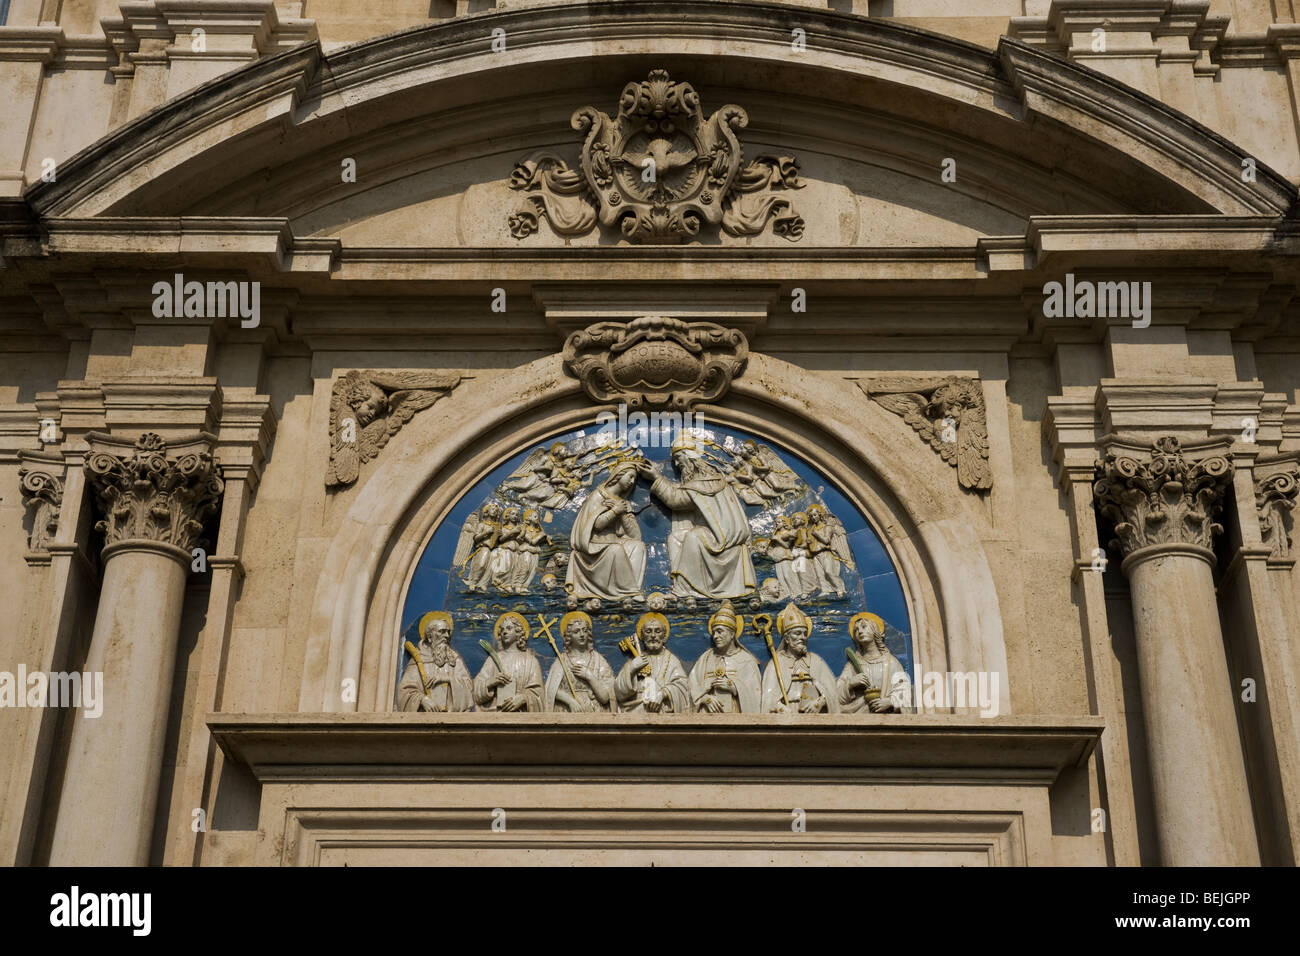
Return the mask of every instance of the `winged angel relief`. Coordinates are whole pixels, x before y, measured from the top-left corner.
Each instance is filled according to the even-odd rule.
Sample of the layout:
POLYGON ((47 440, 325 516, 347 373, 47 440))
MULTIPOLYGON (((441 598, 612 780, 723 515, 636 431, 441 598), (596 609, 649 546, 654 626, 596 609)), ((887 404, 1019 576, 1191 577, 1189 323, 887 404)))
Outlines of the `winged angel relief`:
POLYGON ((329 427, 330 452, 326 475, 326 486, 348 485, 356 482, 362 464, 375 458, 388 441, 419 411, 432 405, 459 383, 460 375, 419 370, 365 371, 352 370, 342 375, 334 384, 331 397, 329 427))
POLYGON ((673 82, 665 70, 653 70, 645 81, 629 83, 624 89, 615 119, 590 105, 577 110, 570 121, 574 129, 586 134, 577 171, 552 152, 539 152, 519 163, 510 178, 510 188, 527 194, 525 201, 509 218, 511 235, 521 239, 537 231, 540 218, 545 218, 556 233, 566 238, 585 235, 598 224, 618 227, 629 240, 656 244, 677 243, 695 238, 704 226, 718 226, 731 236, 758 235, 771 220, 774 232, 792 241, 801 238, 805 222, 794 209, 787 191, 800 188, 797 160, 789 156, 761 155, 747 164, 735 132, 749 123, 745 110, 729 103, 705 119, 697 92, 686 82, 673 82))
POLYGON ((867 380, 858 383, 863 392, 886 409, 899 415, 947 462, 957 469, 959 484, 965 489, 982 491, 991 488, 992 476, 988 461, 989 449, 984 397, 979 382, 956 377, 929 379, 904 378, 867 380))

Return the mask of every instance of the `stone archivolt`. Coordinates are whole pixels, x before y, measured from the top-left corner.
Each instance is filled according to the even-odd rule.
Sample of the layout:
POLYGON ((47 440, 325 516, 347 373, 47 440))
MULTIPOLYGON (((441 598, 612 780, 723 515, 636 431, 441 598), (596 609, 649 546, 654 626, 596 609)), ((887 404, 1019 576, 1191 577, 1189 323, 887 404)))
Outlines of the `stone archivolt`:
POLYGON ((459 374, 416 370, 351 370, 338 378, 332 388, 329 424, 330 449, 325 482, 327 486, 350 485, 356 481, 362 464, 375 458, 387 443, 418 411, 429 407, 456 387, 462 378, 459 374))
POLYGON ((629 323, 601 322, 568 335, 563 352, 563 370, 580 381, 589 398, 599 403, 620 402, 632 407, 661 406, 684 410, 699 402, 714 402, 728 391, 733 380, 743 372, 748 359, 748 342, 742 331, 708 322, 690 322, 662 316, 642 316, 629 323))
POLYGON ((1212 548, 1214 535, 1223 529, 1214 519, 1221 511, 1224 492, 1231 477, 1231 467, 1228 457, 1214 454, 1193 462, 1186 458, 1178 437, 1164 436, 1152 442, 1149 459, 1109 451, 1096 464, 1100 477, 1094 484, 1094 493, 1099 511, 1114 522, 1119 544, 1125 556, 1143 547, 1165 544, 1191 545, 1207 549, 1212 548))
POLYGON ((992 486, 985 401, 978 380, 956 377, 930 379, 892 378, 861 380, 857 384, 867 396, 888 410, 901 416, 944 460, 957 469, 959 485, 966 490, 986 491, 992 486))
POLYGON ((1270 549, 1269 557, 1282 559, 1289 558, 1292 542, 1293 518, 1291 513, 1296 507, 1297 492, 1300 486, 1294 464, 1290 470, 1278 472, 1256 479, 1255 498, 1259 516, 1261 539, 1264 546, 1270 549))
POLYGON ((106 546, 138 538, 174 545, 187 551, 199 544, 204 520, 216 511, 225 487, 209 449, 204 448, 169 459, 167 443, 157 434, 147 433, 138 437, 130 454, 118 454, 107 435, 88 434, 91 450, 86 459, 86 469, 104 516, 95 527, 104 533, 106 546))
POLYGON ((655 244, 678 243, 696 238, 704 226, 718 226, 730 236, 757 236, 771 220, 774 232, 794 242, 803 235, 804 224, 785 192, 800 188, 797 160, 790 156, 762 155, 746 164, 735 131, 746 127, 749 117, 741 107, 728 103, 706 118, 691 84, 672 81, 666 70, 652 70, 645 81, 629 83, 623 91, 615 119, 590 105, 575 111, 571 126, 585 135, 577 171, 552 152, 539 152, 518 163, 509 180, 510 189, 528 193, 526 200, 509 218, 510 233, 519 240, 537 231, 540 217, 546 218, 555 232, 565 238, 585 235, 597 225, 616 226, 631 241, 655 244))

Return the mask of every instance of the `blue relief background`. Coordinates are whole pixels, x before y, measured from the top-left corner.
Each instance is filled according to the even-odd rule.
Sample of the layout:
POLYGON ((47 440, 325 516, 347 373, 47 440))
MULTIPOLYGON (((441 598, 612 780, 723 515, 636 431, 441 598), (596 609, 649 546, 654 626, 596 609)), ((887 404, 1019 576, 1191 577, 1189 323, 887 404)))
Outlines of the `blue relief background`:
MULTIPOLYGON (((559 440, 580 451, 597 448, 597 425, 560 434, 524 450, 492 471, 460 499, 438 528, 419 559, 404 605, 402 641, 418 642, 418 619, 429 610, 448 610, 454 620, 453 646, 464 658, 472 676, 487 658, 477 641, 493 639, 493 625, 500 614, 516 610, 525 616, 532 632, 528 644, 540 657, 544 676, 556 656, 538 627, 538 613, 557 622, 551 631, 560 644, 558 618, 567 611, 563 569, 550 591, 541 584, 546 565, 555 553, 567 554, 569 530, 585 497, 610 475, 602 467, 564 507, 538 511, 551 542, 542 549, 538 569, 527 595, 469 592, 453 561, 464 522, 493 497, 504 506, 521 503, 501 486, 537 447, 547 448, 559 440)), ((861 610, 870 610, 885 619, 887 645, 911 675, 912 668, 910 624, 900 580, 878 536, 863 517, 825 476, 779 444, 736 428, 707 424, 691 430, 731 450, 749 438, 772 449, 806 486, 774 506, 744 505, 755 541, 770 534, 776 515, 802 511, 820 502, 843 524, 856 568, 841 568, 846 597, 820 596, 795 603, 814 620, 809 649, 821 656, 837 676, 845 665, 849 617, 861 610)), ((629 500, 641 511, 637 518, 647 550, 644 590, 666 594, 672 588, 665 541, 671 526, 671 513, 649 494, 649 482, 641 478, 629 500)), ((709 644, 706 621, 722 602, 700 599, 693 611, 680 604, 663 610, 671 625, 668 646, 688 669, 709 644)), ((618 648, 618 641, 634 631, 636 619, 649 607, 608 604, 591 611, 596 646, 617 673, 627 659, 618 648)), ((765 667, 770 658, 762 637, 749 625, 754 612, 776 615, 789 599, 767 602, 757 593, 731 602, 746 621, 742 642, 765 667)), ((671 433, 655 433, 650 444, 644 431, 630 441, 668 477, 678 477, 670 459, 671 433)), ((757 583, 776 577, 771 559, 756 553, 753 557, 757 583)), ((403 647, 395 680, 399 680, 409 658, 403 647)), ((772 631, 773 644, 780 644, 774 623, 772 631)))

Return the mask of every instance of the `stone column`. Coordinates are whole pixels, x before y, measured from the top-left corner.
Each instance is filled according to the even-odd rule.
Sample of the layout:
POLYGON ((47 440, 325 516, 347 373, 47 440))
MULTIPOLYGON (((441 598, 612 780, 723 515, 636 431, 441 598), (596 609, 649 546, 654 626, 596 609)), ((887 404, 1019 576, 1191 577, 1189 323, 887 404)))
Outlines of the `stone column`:
POLYGON ((132 444, 103 434, 89 433, 86 469, 104 518, 95 526, 104 533, 103 577, 93 633, 84 672, 103 674, 102 715, 92 718, 84 708, 76 713, 50 856, 51 865, 146 865, 149 859, 186 579, 205 519, 216 510, 223 486, 210 451, 214 437, 205 433, 169 445, 155 434, 145 434, 132 444))
POLYGON ((1177 437, 1162 437, 1148 446, 1116 439, 1107 442, 1094 492, 1100 512, 1113 521, 1125 557, 1121 568, 1130 580, 1143 712, 1148 745, 1161 862, 1166 865, 1259 865, 1259 852, 1222 633, 1213 576, 1212 537, 1223 529, 1215 522, 1231 472, 1224 439, 1187 448, 1204 456, 1189 462, 1177 437))

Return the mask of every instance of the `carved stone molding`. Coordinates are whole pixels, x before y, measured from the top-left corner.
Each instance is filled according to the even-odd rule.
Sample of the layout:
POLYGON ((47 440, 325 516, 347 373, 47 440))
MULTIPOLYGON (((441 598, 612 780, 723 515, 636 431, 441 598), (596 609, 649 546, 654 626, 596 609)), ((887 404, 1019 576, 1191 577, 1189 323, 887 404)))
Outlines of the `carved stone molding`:
POLYGON ((858 385, 867 396, 888 410, 902 417, 944 460, 957 469, 959 485, 966 490, 986 491, 992 486, 985 402, 979 380, 949 376, 923 379, 913 378, 886 378, 858 380, 858 385))
POLYGON ((356 481, 362 464, 375 458, 387 443, 417 412, 430 406, 446 395, 461 382, 460 374, 417 370, 351 370, 334 381, 331 397, 329 425, 330 449, 325 481, 326 486, 350 485, 356 481))
POLYGON ((30 464, 24 464, 18 471, 21 493, 26 505, 34 507, 33 521, 28 544, 29 550, 34 552, 45 551, 49 542, 54 538, 57 532, 63 497, 63 480, 57 476, 30 464))
POLYGON ((1197 448, 1211 452, 1197 460, 1188 460, 1178 438, 1166 435, 1151 442, 1149 454, 1143 454, 1140 446, 1117 441, 1110 443, 1104 457, 1096 462, 1098 480, 1093 484, 1097 509, 1114 523, 1120 549, 1127 555, 1142 547, 1161 544, 1190 545, 1211 550, 1214 535, 1223 529, 1214 519, 1221 512, 1224 493, 1233 473, 1227 455, 1212 453, 1225 450, 1229 445, 1223 441, 1204 443, 1197 448))
POLYGON ((546 218, 555 232, 564 237, 584 236, 597 226, 616 227, 631 241, 658 244, 678 243, 696 238, 704 226, 716 226, 732 237, 758 235, 771 220, 775 233, 793 241, 802 237, 805 222, 795 211, 786 191, 800 188, 797 162, 792 156, 761 155, 746 164, 735 132, 748 124, 746 111, 729 103, 705 118, 697 92, 687 82, 674 82, 665 70, 652 70, 645 81, 629 83, 623 91, 615 118, 589 105, 574 112, 570 125, 585 135, 577 171, 554 153, 541 151, 518 163, 509 180, 510 188, 527 194, 525 201, 509 218, 510 234, 521 239, 537 231, 540 218, 546 218))
POLYGON ((748 359, 748 341, 741 331, 709 322, 689 322, 662 316, 642 316, 630 322, 601 322, 568 335, 563 350, 563 370, 580 381, 589 398, 598 403, 624 403, 631 407, 666 407, 679 410, 693 407, 696 403, 716 401, 728 391, 733 380, 742 374, 748 359))
POLYGON ((95 529, 104 532, 106 546, 129 540, 143 539, 173 545, 187 551, 202 544, 200 537, 206 519, 217 510, 225 487, 211 453, 214 437, 205 433, 170 444, 154 433, 143 434, 131 444, 121 439, 95 432, 86 435, 90 448, 86 458, 86 473, 94 489, 102 517, 95 529))
POLYGON ((1296 507, 1297 492, 1300 487, 1296 464, 1291 462, 1288 469, 1257 477, 1255 485, 1255 500, 1258 511, 1261 539, 1264 546, 1270 549, 1269 558, 1285 559, 1290 557, 1293 540, 1294 517, 1292 513, 1296 507))

